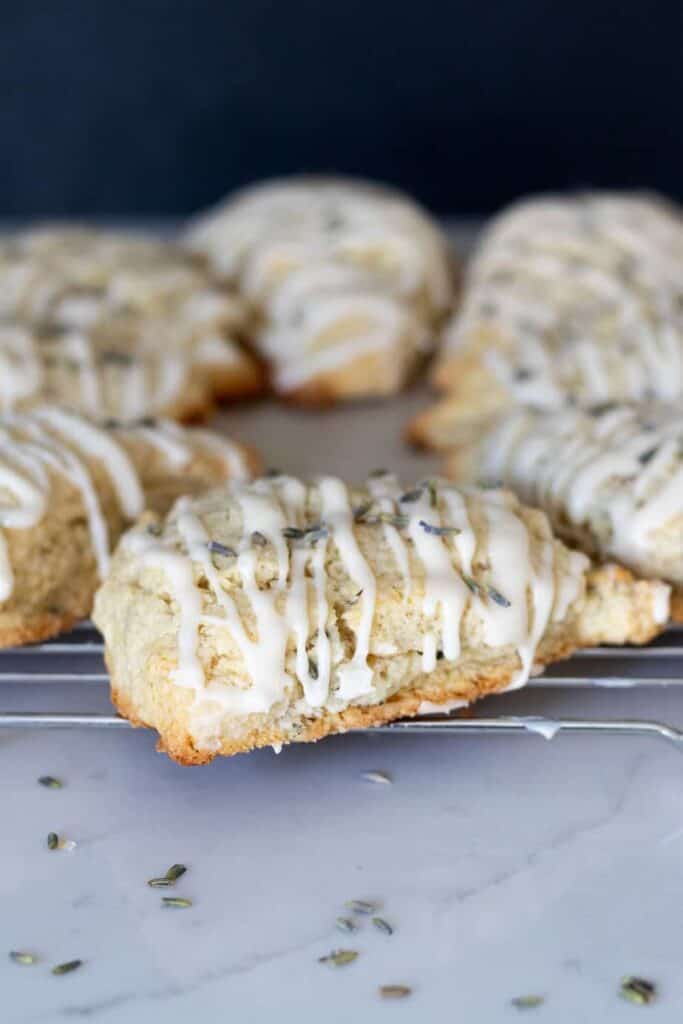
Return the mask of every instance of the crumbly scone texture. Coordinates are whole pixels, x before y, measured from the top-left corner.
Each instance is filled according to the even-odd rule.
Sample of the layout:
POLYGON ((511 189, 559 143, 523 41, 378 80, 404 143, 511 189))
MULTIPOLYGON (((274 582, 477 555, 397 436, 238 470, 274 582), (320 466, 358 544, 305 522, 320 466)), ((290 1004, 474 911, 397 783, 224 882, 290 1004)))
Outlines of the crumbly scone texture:
MULTIPOLYGON (((286 550, 264 526, 249 535, 260 497, 271 494, 272 482, 258 481, 242 501, 238 485, 191 502, 179 502, 165 522, 147 518, 122 539, 110 573, 96 596, 94 619, 103 634, 114 704, 133 724, 153 727, 159 734, 159 747, 182 764, 197 764, 261 746, 319 739, 329 734, 378 724, 456 701, 468 702, 518 684, 523 646, 536 615, 546 624, 532 651, 534 671, 586 644, 646 642, 664 628, 669 592, 664 584, 639 581, 619 566, 590 567, 588 560, 553 538, 543 513, 523 507, 508 493, 462 492, 469 523, 457 536, 450 526, 432 538, 438 547, 423 548, 418 517, 438 514, 417 510, 409 523, 407 513, 378 512, 364 488, 349 491, 354 512, 353 541, 326 521, 314 486, 305 490, 304 505, 311 527, 300 520, 286 550), (508 598, 517 586, 521 609, 486 582, 507 571, 508 598), (345 692, 349 669, 370 675, 370 687, 345 692), (522 615, 518 631, 508 629, 516 608, 522 615), (266 652, 281 627, 280 647, 266 652), (431 642, 435 657, 424 660, 431 642), (323 683, 322 695, 310 696, 323 683)), ((441 523, 452 508, 439 485, 436 500, 441 523)))
POLYGON ((518 203, 495 219, 485 234, 467 274, 461 308, 445 332, 444 342, 433 371, 433 382, 449 399, 412 425, 415 439, 438 447, 444 422, 464 419, 482 404, 489 413, 502 412, 519 403, 553 410, 570 404, 586 407, 603 401, 676 400, 683 394, 683 316, 678 299, 683 263, 683 221, 678 209, 653 196, 591 193, 574 197, 542 197, 518 203))
POLYGON ((201 216, 191 225, 186 238, 188 247, 207 256, 215 272, 237 289, 252 311, 252 345, 270 368, 270 383, 275 391, 303 404, 323 404, 337 400, 397 393, 435 344, 437 333, 454 301, 456 284, 455 262, 443 234, 425 212, 403 195, 362 182, 343 179, 296 178, 271 182, 243 191, 201 216))
POLYGON ((521 500, 544 509, 559 536, 594 557, 617 560, 643 577, 664 579, 679 591, 683 586, 683 408, 680 403, 604 405, 591 411, 565 410, 549 414, 525 408, 490 421, 473 440, 467 427, 454 426, 443 436, 451 441, 444 469, 450 478, 462 482, 499 481, 516 492, 521 500))
MULTIPOLYGON (((58 465, 44 464, 42 474, 30 460, 32 414, 0 419, 0 432, 12 439, 13 447, 6 443, 0 457, 0 543, 12 577, 11 593, 0 604, 0 649, 42 641, 65 631, 90 614, 95 590, 102 580, 93 542, 92 521, 101 522, 110 551, 130 522, 104 460, 51 429, 45 433, 60 460, 74 454, 91 485, 95 509, 88 508, 88 495, 81 484, 62 472, 58 465), (6 468, 16 471, 22 464, 23 459, 29 482, 40 479, 46 509, 37 522, 20 529, 5 525, 6 514, 17 504, 17 494, 2 476, 6 468)), ((114 427, 101 430, 116 441, 135 474, 143 493, 143 506, 163 515, 181 494, 198 494, 234 474, 248 476, 263 468, 256 452, 207 432, 161 422, 152 427, 114 427), (149 440, 154 435, 163 437, 162 446, 149 440), (174 446, 164 451, 163 444, 174 446)))
POLYGON ((97 419, 113 418, 130 421, 145 416, 164 416, 185 421, 206 418, 220 399, 247 397, 264 389, 263 369, 243 345, 249 317, 243 302, 208 270, 203 261, 173 244, 131 234, 62 227, 29 230, 0 240, 0 409, 23 409, 49 400, 97 419))

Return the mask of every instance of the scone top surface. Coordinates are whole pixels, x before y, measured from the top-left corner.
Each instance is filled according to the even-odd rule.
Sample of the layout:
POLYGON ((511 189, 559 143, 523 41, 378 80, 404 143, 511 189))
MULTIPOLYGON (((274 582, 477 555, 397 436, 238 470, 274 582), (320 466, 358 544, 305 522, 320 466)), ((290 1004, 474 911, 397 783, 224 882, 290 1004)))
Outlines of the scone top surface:
POLYGON ((275 387, 288 393, 327 388, 330 398, 346 390, 357 394, 396 390, 420 350, 432 345, 434 329, 452 303, 453 283, 447 246, 439 230, 415 204, 393 192, 352 180, 303 178, 271 182, 242 192, 199 219, 188 235, 188 245, 207 254, 216 270, 234 283, 261 317, 261 329, 256 332, 255 343, 272 364, 275 387), (343 379, 349 363, 367 361, 359 379, 343 379), (394 353, 393 367, 382 364, 377 356, 388 349, 394 353), (386 380, 362 380, 362 373, 384 373, 386 380), (327 379, 335 370, 338 378, 331 382, 327 379))
POLYGON ((559 534, 604 557, 612 557, 643 575, 662 578, 683 587, 683 407, 680 403, 604 405, 590 410, 561 410, 551 414, 524 408, 508 414, 481 431, 476 442, 463 443, 455 431, 449 470, 458 480, 500 480, 527 502, 545 509, 559 534))
MULTIPOLYGON (((287 476, 266 477, 251 484, 233 484, 193 501, 181 499, 165 522, 142 523, 122 540, 109 577, 97 596, 95 619, 105 636, 115 701, 125 713, 160 730, 167 748, 190 760, 167 717, 179 710, 194 749, 225 752, 296 738, 316 720, 323 731, 334 731, 329 718, 377 705, 397 694, 415 694, 413 714, 424 699, 439 702, 524 683, 534 663, 548 657, 548 637, 564 628, 585 594, 588 559, 554 541, 544 514, 521 507, 510 492, 461 490, 441 481, 429 481, 405 491, 391 474, 381 474, 356 489, 331 476, 308 484, 287 476), (464 665, 471 676, 455 694, 444 683, 464 665)), ((567 634, 558 644, 563 651, 573 644, 567 634)))
POLYGON ((500 400, 555 408, 571 399, 584 406, 607 400, 674 399, 683 393, 683 311, 680 300, 683 265, 683 221, 678 210, 655 197, 591 192, 582 196, 537 198, 518 203, 495 219, 484 235, 468 274, 463 305, 449 330, 434 377, 443 389, 458 393, 462 376, 473 372, 472 360, 479 360, 490 375, 490 386, 501 391, 500 400))
POLYGON ((236 343, 245 329, 244 304, 222 284, 218 284, 200 261, 173 244, 130 234, 76 228, 57 227, 29 230, 0 240, 0 405, 6 409, 48 399, 98 418, 109 416, 130 419, 169 412, 183 416, 199 414, 213 403, 212 373, 217 375, 216 392, 221 391, 221 379, 249 377, 251 362, 236 343))
POLYGON ((135 425, 102 425, 54 406, 42 405, 24 413, 10 413, 0 416, 0 647, 37 639, 55 633, 90 612, 95 585, 108 571, 110 552, 124 527, 140 516, 146 506, 164 514, 180 494, 197 492, 230 477, 248 476, 255 456, 217 434, 195 428, 182 428, 173 422, 145 420, 135 425))

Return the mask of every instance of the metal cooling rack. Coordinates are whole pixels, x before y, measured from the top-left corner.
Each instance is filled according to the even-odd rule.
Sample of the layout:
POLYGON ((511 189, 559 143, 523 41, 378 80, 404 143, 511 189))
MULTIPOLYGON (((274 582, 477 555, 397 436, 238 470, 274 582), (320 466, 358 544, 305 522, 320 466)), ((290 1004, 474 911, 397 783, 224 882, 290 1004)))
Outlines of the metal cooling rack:
MULTIPOLYGON (((551 666, 544 675, 530 679, 530 687, 584 690, 595 687, 656 687, 683 686, 683 628, 672 628, 647 647, 589 648, 581 651, 568 661, 551 666)), ((101 637, 90 623, 83 623, 70 633, 42 645, 0 651, 0 686, 24 687, 30 684, 76 684, 80 687, 95 687, 104 693, 108 679, 102 656, 103 648, 101 637)), ((665 722, 642 719, 549 718, 530 716, 479 717, 480 716, 430 715, 417 719, 397 721, 365 732, 416 734, 427 733, 459 734, 466 733, 508 734, 532 731, 550 736, 560 732, 652 736, 683 745, 683 729, 665 722)), ((129 728, 129 722, 116 714, 91 711, 52 712, 41 709, 27 711, 0 711, 0 728, 45 727, 129 728)))

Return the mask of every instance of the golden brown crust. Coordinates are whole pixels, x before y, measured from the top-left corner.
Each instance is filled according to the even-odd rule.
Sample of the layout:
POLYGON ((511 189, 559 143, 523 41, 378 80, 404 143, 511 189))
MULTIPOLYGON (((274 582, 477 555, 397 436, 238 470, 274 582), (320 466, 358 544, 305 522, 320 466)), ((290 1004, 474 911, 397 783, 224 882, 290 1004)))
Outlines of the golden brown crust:
MULTIPOLYGON (((330 735, 378 726, 399 719, 419 716, 422 703, 445 704, 452 700, 461 700, 469 704, 482 697, 504 691, 509 685, 518 666, 509 659, 507 664, 501 664, 483 673, 475 664, 468 672, 452 673, 452 679, 440 681, 439 676, 447 676, 445 671, 424 676, 404 691, 400 691, 382 703, 366 706, 351 706, 340 712, 325 712, 322 717, 310 720, 304 726, 295 742, 315 742, 330 735)), ((258 728, 236 742, 223 741, 218 749, 210 751, 200 749, 189 732, 176 722, 170 722, 158 738, 157 749, 168 754, 177 763, 187 766, 207 764, 216 756, 229 756, 261 747, 289 742, 278 729, 272 728, 258 728)), ((136 727, 144 727, 148 724, 140 719, 134 706, 112 676, 111 698, 118 711, 136 727)), ((540 668, 551 662, 569 656, 578 646, 564 639, 560 639, 537 664, 540 668)))
MULTIPOLYGON (((360 400, 386 397, 396 393, 408 382, 421 362, 416 354, 407 362, 413 364, 408 366, 403 354, 399 352, 375 352, 366 354, 346 364, 316 375, 297 387, 278 392, 294 405, 314 408, 330 406, 342 400, 360 400)), ((277 392, 277 386, 271 380, 271 385, 277 392)))
POLYGON ((95 587, 92 592, 83 594, 83 599, 80 605, 67 612, 35 614, 29 617, 18 615, 14 617, 1 614, 0 619, 0 649, 11 648, 42 642, 63 633, 68 632, 80 621, 86 618, 91 611, 95 587))
POLYGON ((674 621, 683 623, 683 589, 675 589, 672 595, 671 602, 671 616, 674 621))
MULTIPOLYGON (((435 671, 413 677, 409 684, 381 703, 364 706, 353 705, 340 712, 323 711, 319 717, 303 719, 295 741, 273 724, 260 724, 237 738, 223 735, 218 745, 207 749, 194 738, 188 724, 192 699, 188 690, 179 689, 170 679, 176 664, 164 653, 151 654, 147 667, 150 720, 146 720, 134 698, 128 692, 129 681, 117 678, 115 658, 107 656, 112 688, 112 699, 119 712, 135 725, 155 728, 159 734, 158 748, 183 765, 204 764, 219 755, 227 756, 262 746, 315 741, 332 734, 379 725, 400 718, 418 716, 422 703, 443 704, 456 700, 470 703, 484 696, 505 690, 520 667, 516 653, 489 651, 483 662, 480 650, 469 649, 456 664, 439 663, 435 671)), ((555 623, 541 643, 534 662, 539 671, 547 664, 569 656, 579 647, 602 643, 647 643, 664 628, 653 616, 654 594, 659 585, 635 580, 631 573, 618 566, 609 565, 594 569, 588 574, 586 592, 579 611, 568 624, 555 623)), ((382 658, 372 658, 376 667, 382 658)))
POLYGON ((495 417, 503 411, 509 403, 508 397, 488 369, 475 358, 462 358, 461 371, 455 391, 424 410, 411 420, 406 429, 406 440, 419 447, 445 450, 453 446, 455 437, 458 444, 467 444, 476 440, 482 431, 490 426, 495 417))
POLYGON ((233 366, 217 367, 211 371, 211 385, 215 399, 221 403, 245 400, 263 395, 267 390, 267 379, 264 369, 256 359, 245 355, 239 364, 233 366))

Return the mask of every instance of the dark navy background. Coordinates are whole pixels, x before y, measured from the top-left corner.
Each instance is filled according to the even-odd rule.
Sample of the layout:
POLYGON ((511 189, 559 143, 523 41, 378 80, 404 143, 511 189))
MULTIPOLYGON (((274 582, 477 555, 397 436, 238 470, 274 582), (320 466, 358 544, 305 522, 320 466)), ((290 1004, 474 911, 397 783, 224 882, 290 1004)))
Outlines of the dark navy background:
POLYGON ((63 214, 184 214, 255 178, 282 172, 335 170, 385 179, 410 190, 440 212, 476 213, 491 210, 521 192, 552 187, 601 185, 657 187, 680 198, 683 188, 681 127, 683 3, 653 0, 493 0, 489 3, 350 0, 30 0, 20 3, 0 0, 0 216, 63 214))

